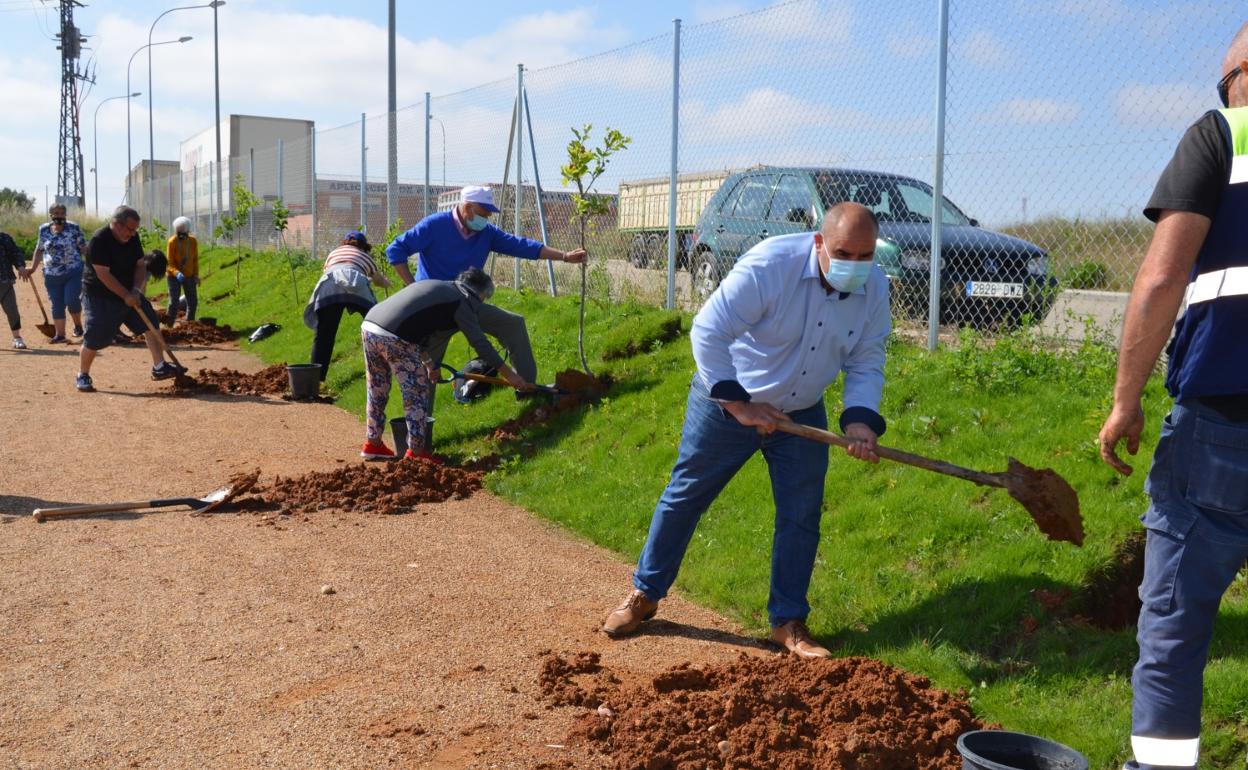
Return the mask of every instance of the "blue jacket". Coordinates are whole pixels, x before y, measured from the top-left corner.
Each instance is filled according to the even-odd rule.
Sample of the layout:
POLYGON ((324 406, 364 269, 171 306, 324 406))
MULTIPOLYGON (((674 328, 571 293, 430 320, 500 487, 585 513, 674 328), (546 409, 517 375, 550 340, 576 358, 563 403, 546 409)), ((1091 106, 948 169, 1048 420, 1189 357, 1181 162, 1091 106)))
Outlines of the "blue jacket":
POLYGON ((460 232, 456 225, 451 210, 430 215, 396 239, 386 250, 387 261, 391 264, 406 264, 412 255, 419 253, 420 257, 415 279, 454 280, 462 271, 471 267, 483 268, 491 251, 519 258, 537 259, 543 247, 542 243, 507 233, 492 224, 466 238, 460 232))

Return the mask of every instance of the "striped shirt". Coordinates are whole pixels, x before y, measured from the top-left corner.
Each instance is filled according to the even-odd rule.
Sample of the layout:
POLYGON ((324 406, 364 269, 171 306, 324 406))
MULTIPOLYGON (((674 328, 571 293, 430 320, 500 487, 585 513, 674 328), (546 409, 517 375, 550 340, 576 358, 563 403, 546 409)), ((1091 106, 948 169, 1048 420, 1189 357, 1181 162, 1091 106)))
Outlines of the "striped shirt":
POLYGON ((332 268, 343 266, 351 267, 371 278, 376 272, 377 268, 375 263, 369 255, 353 245, 344 244, 331 251, 325 261, 324 271, 328 272, 332 268))

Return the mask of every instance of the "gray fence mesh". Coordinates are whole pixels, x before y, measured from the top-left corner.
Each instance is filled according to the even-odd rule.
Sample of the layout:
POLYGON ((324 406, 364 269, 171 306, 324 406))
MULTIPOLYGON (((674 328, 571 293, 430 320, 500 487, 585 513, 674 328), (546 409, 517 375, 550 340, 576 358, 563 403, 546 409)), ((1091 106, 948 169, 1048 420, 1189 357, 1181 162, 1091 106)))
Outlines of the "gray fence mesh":
MULTIPOLYGON (((829 206, 845 199, 869 205, 882 222, 877 260, 891 278, 897 325, 922 331, 928 319, 935 178, 939 5, 880 0, 869 11, 842 0, 799 0, 720 20, 660 30, 648 40, 561 65, 523 71, 523 91, 515 69, 488 83, 396 111, 396 147, 389 147, 389 115, 383 114, 300 138, 260 146, 228 161, 223 209, 234 211, 236 183, 261 200, 240 238, 261 248, 280 243, 323 256, 347 231, 363 227, 377 244, 393 226, 410 227, 427 214, 453 205, 463 184, 491 185, 502 210, 495 224, 562 249, 588 248, 588 291, 596 300, 667 303, 693 309, 706 298, 740 254, 763 238, 817 228, 829 206), (574 130, 588 126, 593 147, 610 127, 630 138, 593 186, 609 205, 582 228, 561 175, 574 130), (679 34, 679 119, 675 217, 670 217, 674 48, 679 34), (279 197, 292 214, 284 236, 272 229, 272 206, 279 197), (520 94, 525 111, 517 144, 516 111, 520 94), (389 188, 391 152, 397 187, 389 188)), ((1213 88, 1224 47, 1242 20, 1242 7, 1228 0, 1195 0, 1181 4, 1103 2, 950 0, 938 321, 946 331, 965 325, 996 333, 1030 319, 1053 331, 1078 326, 1078 317, 1090 312, 1104 328, 1114 328, 1153 229, 1139 214, 1183 129, 1216 103, 1213 88)), ((164 223, 185 214, 208 240, 221 222, 213 163, 161 172, 130 192, 146 219, 164 223)), ((499 283, 553 293, 579 293, 582 273, 576 266, 493 257, 488 265, 499 283)))

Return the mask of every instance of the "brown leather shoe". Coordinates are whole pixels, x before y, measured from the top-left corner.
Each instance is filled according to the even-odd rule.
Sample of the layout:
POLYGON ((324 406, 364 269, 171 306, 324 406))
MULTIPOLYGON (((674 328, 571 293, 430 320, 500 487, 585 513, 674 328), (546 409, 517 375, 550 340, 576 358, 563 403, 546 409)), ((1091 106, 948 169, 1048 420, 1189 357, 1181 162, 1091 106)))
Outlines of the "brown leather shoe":
POLYGON ((609 636, 614 638, 629 635, 636 631, 641 623, 654 617, 659 603, 651 601, 641 590, 633 590, 616 609, 609 614, 602 627, 602 631, 609 636))
POLYGON ((773 627, 771 631, 771 641, 798 656, 804 658, 832 658, 832 653, 814 640, 804 622, 799 620, 792 620, 780 626, 773 627))

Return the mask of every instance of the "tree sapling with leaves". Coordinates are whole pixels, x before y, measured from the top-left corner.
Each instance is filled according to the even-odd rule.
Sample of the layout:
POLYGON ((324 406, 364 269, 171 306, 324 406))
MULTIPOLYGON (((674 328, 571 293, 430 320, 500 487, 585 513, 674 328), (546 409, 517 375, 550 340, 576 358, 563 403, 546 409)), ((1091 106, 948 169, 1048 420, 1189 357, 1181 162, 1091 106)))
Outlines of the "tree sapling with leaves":
MULTIPOLYGON (((598 147, 589 146, 592 125, 587 124, 580 130, 572 128, 574 139, 567 144, 568 163, 560 168, 563 184, 575 183, 577 190, 571 197, 574 205, 572 220, 578 225, 580 249, 585 249, 587 230, 591 226, 593 217, 609 214, 610 208, 610 198, 593 192, 593 186, 606 169, 611 156, 627 148, 632 140, 616 129, 606 128, 602 145, 598 147)), ((584 345, 584 318, 587 287, 586 272, 586 262, 581 262, 580 312, 578 335, 578 348, 583 369, 588 374, 593 376, 588 366, 584 345)))

